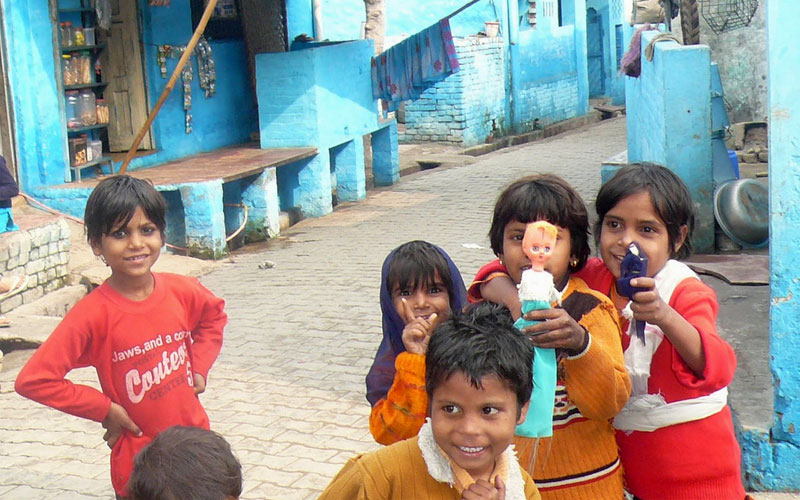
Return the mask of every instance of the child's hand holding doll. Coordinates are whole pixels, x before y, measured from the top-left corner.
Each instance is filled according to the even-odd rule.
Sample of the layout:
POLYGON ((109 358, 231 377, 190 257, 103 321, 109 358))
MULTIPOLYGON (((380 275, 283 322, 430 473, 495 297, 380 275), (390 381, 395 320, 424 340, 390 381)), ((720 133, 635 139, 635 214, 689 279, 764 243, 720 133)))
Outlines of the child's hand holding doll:
POLYGON ((523 316, 525 320, 538 322, 536 324, 523 328, 522 332, 528 335, 534 346, 542 348, 564 349, 576 352, 581 352, 585 349, 589 339, 586 329, 580 325, 563 309, 559 307, 549 309, 531 310, 523 316))

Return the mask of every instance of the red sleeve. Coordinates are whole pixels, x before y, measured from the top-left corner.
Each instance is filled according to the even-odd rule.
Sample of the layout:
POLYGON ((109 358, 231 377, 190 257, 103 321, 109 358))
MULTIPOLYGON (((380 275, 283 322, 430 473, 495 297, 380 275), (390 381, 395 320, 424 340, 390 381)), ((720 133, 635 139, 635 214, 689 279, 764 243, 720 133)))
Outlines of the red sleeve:
POLYGON ((199 373, 207 380, 207 376, 221 349, 223 338, 223 331, 227 321, 227 316, 224 310, 225 302, 206 288, 194 278, 194 298, 193 306, 190 312, 193 326, 192 331, 192 364, 194 372, 199 373))
POLYGON ((586 265, 579 271, 572 275, 582 279, 590 288, 603 294, 609 296, 611 290, 615 283, 615 279, 611 273, 600 258, 593 257, 588 260, 586 265))
POLYGON ((471 303, 481 302, 483 299, 480 288, 483 283, 487 282, 494 277, 498 275, 508 275, 508 271, 502 263, 501 264, 498 258, 481 267, 477 272, 473 282, 468 286, 467 293, 468 301, 471 303))
POLYGON ((15 389, 22 396, 70 414, 102 423, 111 405, 111 399, 95 388, 65 379, 65 375, 74 368, 87 366, 92 348, 93 331, 94 326, 91 315, 90 295, 75 306, 65 317, 49 337, 36 351, 20 372, 16 380, 15 389))
POLYGON ((696 376, 672 346, 672 368, 681 384, 691 388, 713 391, 726 386, 732 381, 736 367, 736 357, 732 347, 718 335, 716 327, 718 304, 713 289, 698 279, 690 278, 681 282, 676 288, 671 297, 670 306, 696 328, 700 335, 705 357, 705 367, 702 378, 696 376))

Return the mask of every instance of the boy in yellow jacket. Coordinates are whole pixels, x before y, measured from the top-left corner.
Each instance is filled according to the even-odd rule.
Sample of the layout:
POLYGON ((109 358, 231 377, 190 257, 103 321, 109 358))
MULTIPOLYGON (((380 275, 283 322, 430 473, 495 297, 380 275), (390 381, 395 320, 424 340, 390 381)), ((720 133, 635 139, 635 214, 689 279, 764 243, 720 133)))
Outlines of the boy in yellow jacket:
POLYGON ((431 337, 426 356, 426 390, 430 403, 430 417, 415 437, 349 460, 318 500, 459 500, 539 500, 540 496, 530 476, 518 464, 512 443, 516 426, 525 419, 532 388, 532 351, 526 337, 514 328, 510 314, 505 307, 482 302, 438 325, 431 337))

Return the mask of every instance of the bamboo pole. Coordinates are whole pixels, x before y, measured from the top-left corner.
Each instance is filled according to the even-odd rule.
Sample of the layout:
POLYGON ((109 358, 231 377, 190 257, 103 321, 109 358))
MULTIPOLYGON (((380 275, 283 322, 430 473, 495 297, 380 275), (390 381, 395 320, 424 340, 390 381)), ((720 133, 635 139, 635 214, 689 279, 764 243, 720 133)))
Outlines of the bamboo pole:
POLYGON ((183 68, 190 58, 192 53, 202 34, 218 0, 208 0, 206 7, 192 37, 186 47, 162 93, 133 142, 119 170, 118 174, 124 174, 139 145, 146 134, 164 102, 173 88, 183 68))

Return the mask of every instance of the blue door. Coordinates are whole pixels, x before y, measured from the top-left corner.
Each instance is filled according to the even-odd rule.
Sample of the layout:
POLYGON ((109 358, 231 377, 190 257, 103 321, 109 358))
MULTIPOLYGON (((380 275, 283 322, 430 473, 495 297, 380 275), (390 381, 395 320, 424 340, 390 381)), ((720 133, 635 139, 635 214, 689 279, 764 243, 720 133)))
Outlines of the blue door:
POLYGON ((589 93, 590 98, 605 95, 605 86, 602 17, 593 7, 587 10, 587 46, 589 93))

